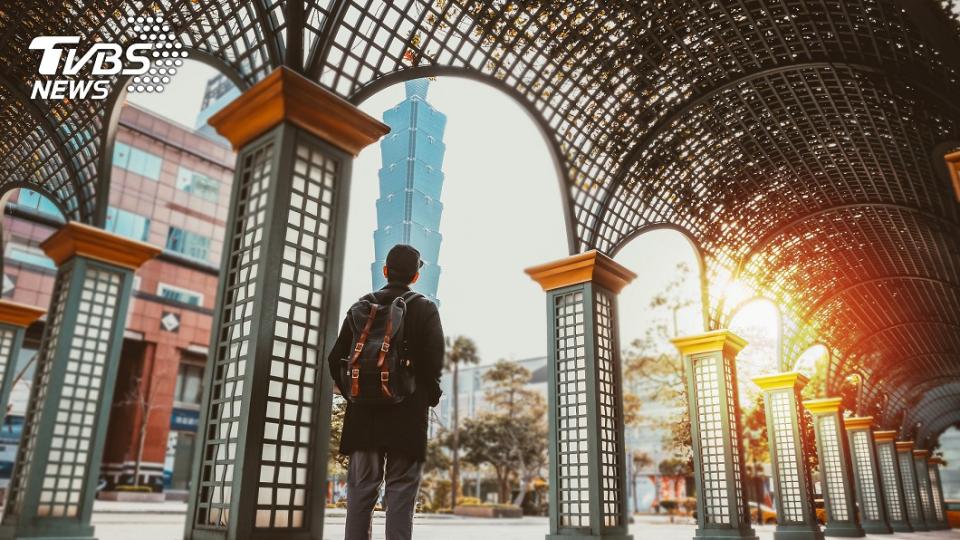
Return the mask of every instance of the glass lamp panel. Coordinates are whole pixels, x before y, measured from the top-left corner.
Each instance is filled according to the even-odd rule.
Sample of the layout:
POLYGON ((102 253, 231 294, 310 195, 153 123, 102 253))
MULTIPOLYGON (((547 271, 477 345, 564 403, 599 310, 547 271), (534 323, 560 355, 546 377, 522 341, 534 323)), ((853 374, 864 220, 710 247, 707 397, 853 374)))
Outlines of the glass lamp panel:
POLYGON ((826 490, 830 498, 830 504, 828 510, 831 519, 844 522, 850 518, 846 503, 847 498, 846 485, 842 465, 842 457, 841 442, 836 417, 832 415, 819 417, 818 424, 822 456, 821 468, 825 477, 826 490))
POLYGON ((853 435, 853 452, 860 477, 861 489, 862 511, 867 520, 879 520, 881 516, 880 511, 878 495, 874 489, 876 482, 870 457, 870 434, 866 431, 856 431, 853 435))

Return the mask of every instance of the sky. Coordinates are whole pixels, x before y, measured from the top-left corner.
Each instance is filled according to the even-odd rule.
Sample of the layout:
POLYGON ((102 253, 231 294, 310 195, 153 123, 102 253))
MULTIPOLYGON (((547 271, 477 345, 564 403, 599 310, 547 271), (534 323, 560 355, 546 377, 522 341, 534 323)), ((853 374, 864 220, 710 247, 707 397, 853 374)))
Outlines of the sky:
MULTIPOLYGON (((442 242, 439 262, 442 268, 438 293, 446 335, 467 335, 477 342, 482 363, 541 356, 546 354, 546 295, 522 270, 569 255, 560 196, 560 184, 548 147, 534 122, 514 99, 476 81, 443 76, 431 84, 428 101, 448 117, 445 135, 442 242)), ((621 345, 643 335, 655 315, 649 308, 650 298, 674 279, 678 262, 697 270, 698 264, 693 248, 680 232, 656 229, 633 240, 616 255, 616 260, 640 276, 619 295, 621 345)), ((370 265, 374 257, 373 232, 376 228, 375 202, 378 196, 377 172, 382 163, 378 144, 367 147, 353 163, 341 312, 371 288, 370 265)), ((188 126, 194 126, 206 79, 216 72, 203 64, 188 61, 162 94, 129 96, 128 100, 188 126)), ((392 86, 361 103, 362 110, 377 118, 403 99, 403 85, 392 86)), ((700 303, 678 311, 678 333, 682 335, 703 331, 700 303)), ((748 309, 738 318, 745 328, 769 325, 769 335, 775 336, 775 319, 760 308, 748 309)), ((688 296, 699 298, 696 272, 685 286, 688 296)), ((775 359, 760 358, 758 369, 776 369, 775 359)))

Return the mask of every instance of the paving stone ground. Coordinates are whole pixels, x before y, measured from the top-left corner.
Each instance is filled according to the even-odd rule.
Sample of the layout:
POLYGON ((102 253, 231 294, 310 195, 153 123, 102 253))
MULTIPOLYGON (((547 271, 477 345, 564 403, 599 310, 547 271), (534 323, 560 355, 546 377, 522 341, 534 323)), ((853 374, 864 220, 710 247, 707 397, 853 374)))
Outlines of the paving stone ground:
MULTIPOLYGON (((104 504, 98 501, 95 507, 94 522, 99 540, 182 540, 184 525, 184 505, 173 503, 146 505, 116 503, 104 504)), ((526 518, 514 520, 492 520, 425 515, 416 517, 414 538, 418 540, 541 540, 548 530, 547 518, 526 518)), ((695 528, 692 523, 671 523, 663 516, 638 516, 630 529, 635 540, 692 540, 695 528)), ((890 535, 867 535, 869 540, 960 540, 960 530, 890 535)), ((343 538, 344 517, 341 511, 326 518, 324 534, 325 539, 338 540, 343 538)), ((759 540, 772 540, 775 526, 755 526, 759 540)), ((383 540, 383 517, 381 513, 374 519, 374 540, 383 540)))

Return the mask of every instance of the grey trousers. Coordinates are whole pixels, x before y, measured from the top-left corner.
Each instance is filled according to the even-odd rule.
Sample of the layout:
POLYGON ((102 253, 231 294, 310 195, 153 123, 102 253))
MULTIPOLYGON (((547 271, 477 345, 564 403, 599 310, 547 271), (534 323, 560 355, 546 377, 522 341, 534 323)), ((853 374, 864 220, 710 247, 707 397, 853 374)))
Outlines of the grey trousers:
POLYGON ((381 451, 354 451, 350 456, 347 483, 347 512, 345 528, 345 540, 370 540, 372 536, 372 525, 373 509, 378 498, 380 487, 385 481, 384 504, 386 508, 386 518, 385 535, 386 540, 410 540, 412 536, 413 517, 424 464, 399 455, 390 455, 381 451))

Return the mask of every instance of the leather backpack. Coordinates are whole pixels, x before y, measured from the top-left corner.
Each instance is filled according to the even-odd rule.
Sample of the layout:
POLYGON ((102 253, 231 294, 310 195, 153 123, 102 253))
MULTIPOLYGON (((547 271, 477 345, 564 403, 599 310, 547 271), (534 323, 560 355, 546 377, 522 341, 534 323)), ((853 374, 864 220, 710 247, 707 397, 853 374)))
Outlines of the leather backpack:
POLYGON ((407 303, 422 295, 411 291, 395 298, 390 304, 378 304, 374 294, 367 294, 351 306, 346 315, 353 335, 352 346, 348 357, 341 359, 338 384, 344 397, 351 403, 378 404, 396 404, 413 394, 416 388, 415 376, 403 336, 407 303))

